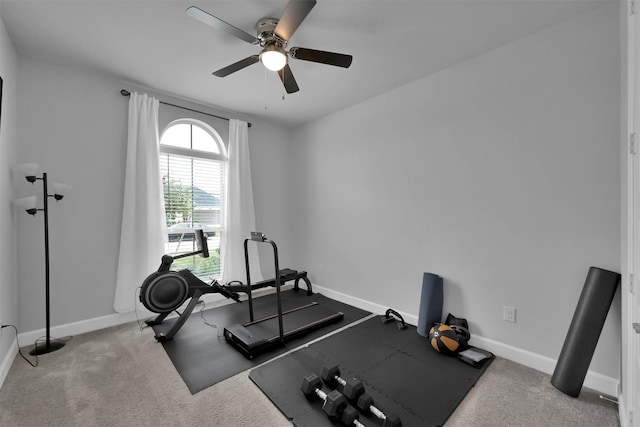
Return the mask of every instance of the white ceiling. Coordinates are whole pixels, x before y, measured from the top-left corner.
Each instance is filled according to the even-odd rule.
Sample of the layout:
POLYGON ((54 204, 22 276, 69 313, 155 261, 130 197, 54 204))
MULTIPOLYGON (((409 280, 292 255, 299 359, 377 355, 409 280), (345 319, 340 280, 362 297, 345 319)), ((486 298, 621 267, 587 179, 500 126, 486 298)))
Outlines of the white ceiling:
POLYGON ((290 65, 301 91, 287 96, 275 72, 266 72, 262 64, 255 64, 225 78, 213 77, 211 72, 258 52, 258 47, 211 28, 187 16, 184 10, 192 4, 253 35, 256 21, 264 17, 280 17, 288 0, 0 0, 0 14, 18 54, 70 65, 96 69, 133 83, 223 109, 265 118, 287 126, 295 126, 344 108, 583 13, 610 0, 320 0, 290 40, 289 45, 350 54, 354 57, 351 68, 346 69, 292 59, 290 65))

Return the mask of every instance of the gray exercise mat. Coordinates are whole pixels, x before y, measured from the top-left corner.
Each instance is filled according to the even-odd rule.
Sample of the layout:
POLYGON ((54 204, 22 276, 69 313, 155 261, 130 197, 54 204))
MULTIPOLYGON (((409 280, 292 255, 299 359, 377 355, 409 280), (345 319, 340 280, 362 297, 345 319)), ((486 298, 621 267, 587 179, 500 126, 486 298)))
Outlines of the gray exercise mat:
MULTIPOLYGON (((200 312, 196 309, 171 341, 162 342, 162 345, 192 394, 196 393, 223 380, 260 364, 274 357, 349 324, 370 314, 371 313, 326 297, 320 294, 307 295, 305 291, 286 290, 282 292, 282 305, 284 310, 315 302, 328 309, 344 313, 344 319, 313 331, 305 335, 287 342, 285 347, 277 347, 250 360, 225 341, 223 331, 226 326, 250 321, 248 303, 236 303, 200 312)), ((254 311, 256 319, 277 313, 277 307, 275 294, 254 298, 254 311)), ((167 331, 176 319, 171 319, 153 327, 156 334, 167 331)))
MULTIPOLYGON (((376 406, 384 412, 389 411, 399 416, 404 426, 442 426, 489 365, 493 358, 489 358, 477 369, 451 356, 442 355, 431 348, 427 339, 417 334, 415 327, 409 326, 404 330, 398 330, 394 324, 382 324, 377 316, 252 370, 249 377, 296 426, 313 426, 327 424, 327 418, 321 409, 321 402, 308 400, 300 390, 303 378, 310 373, 320 376, 323 366, 339 364, 343 378, 356 377, 363 381, 376 406)), ((371 415, 361 414, 361 420, 364 425, 381 425, 381 421, 371 415)))

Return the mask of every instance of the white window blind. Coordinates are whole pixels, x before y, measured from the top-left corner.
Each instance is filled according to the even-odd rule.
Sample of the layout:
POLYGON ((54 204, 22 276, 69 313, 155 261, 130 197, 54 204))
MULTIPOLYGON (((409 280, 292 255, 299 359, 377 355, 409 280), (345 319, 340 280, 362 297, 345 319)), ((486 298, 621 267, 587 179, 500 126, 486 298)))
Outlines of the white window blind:
POLYGON ((203 280, 208 281, 221 278, 221 259, 220 244, 224 231, 223 227, 225 191, 225 172, 226 162, 222 153, 224 149, 219 140, 206 129, 192 122, 180 122, 168 126, 161 139, 160 171, 163 185, 168 236, 166 247, 166 254, 176 255, 197 250, 195 238, 195 229, 203 229, 206 235, 210 254, 208 258, 198 256, 186 257, 174 261, 173 268, 177 270, 186 268, 203 280))

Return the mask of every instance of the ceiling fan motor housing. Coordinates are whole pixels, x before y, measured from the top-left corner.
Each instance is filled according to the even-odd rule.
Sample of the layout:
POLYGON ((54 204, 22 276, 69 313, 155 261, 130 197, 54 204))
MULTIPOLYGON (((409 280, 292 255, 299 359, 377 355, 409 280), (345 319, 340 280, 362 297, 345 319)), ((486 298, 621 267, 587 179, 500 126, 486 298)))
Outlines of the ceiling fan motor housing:
POLYGON ((260 41, 260 46, 263 47, 270 45, 275 45, 279 47, 284 49, 286 47, 287 41, 283 40, 279 37, 274 32, 279 20, 274 18, 263 18, 257 22, 255 26, 257 37, 260 41))

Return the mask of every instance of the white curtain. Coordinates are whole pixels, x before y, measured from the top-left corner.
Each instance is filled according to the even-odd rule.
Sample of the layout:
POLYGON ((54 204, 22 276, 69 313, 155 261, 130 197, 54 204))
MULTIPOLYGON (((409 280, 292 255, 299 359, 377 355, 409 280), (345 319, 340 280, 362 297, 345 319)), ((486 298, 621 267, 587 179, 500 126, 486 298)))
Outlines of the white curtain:
POLYGON ((164 235, 165 217, 162 187, 159 169, 158 99, 134 93, 130 96, 129 108, 128 139, 121 235, 114 307, 116 312, 131 312, 135 307, 136 290, 148 275, 157 270, 164 252, 164 235))
MULTIPOLYGON (((248 140, 248 123, 235 119, 230 119, 228 156, 225 228, 223 271, 223 283, 233 280, 246 281, 246 273, 244 251, 244 240, 249 237, 251 231, 255 231, 255 216, 250 165, 250 158, 248 140)), ((257 244, 249 241, 248 246, 252 283, 263 280, 260 268, 257 244)))

